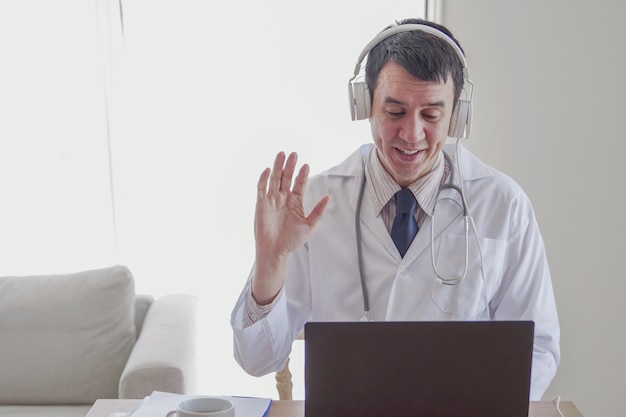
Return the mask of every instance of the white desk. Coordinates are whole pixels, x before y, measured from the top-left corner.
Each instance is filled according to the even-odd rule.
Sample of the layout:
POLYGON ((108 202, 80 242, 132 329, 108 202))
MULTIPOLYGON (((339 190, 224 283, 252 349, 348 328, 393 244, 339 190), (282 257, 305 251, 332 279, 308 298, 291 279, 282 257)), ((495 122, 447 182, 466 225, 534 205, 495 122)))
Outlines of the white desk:
MULTIPOLYGON (((110 417, 112 413, 122 413, 131 411, 140 405, 141 400, 117 400, 99 399, 94 404, 86 416, 87 417, 110 417)), ((269 413, 269 417, 304 417, 304 401, 284 401, 273 401, 269 413)), ((539 401, 530 403, 529 412, 529 417, 560 417, 555 405, 552 401, 539 401)), ((583 417, 572 401, 561 401, 560 406, 565 417, 583 417)))

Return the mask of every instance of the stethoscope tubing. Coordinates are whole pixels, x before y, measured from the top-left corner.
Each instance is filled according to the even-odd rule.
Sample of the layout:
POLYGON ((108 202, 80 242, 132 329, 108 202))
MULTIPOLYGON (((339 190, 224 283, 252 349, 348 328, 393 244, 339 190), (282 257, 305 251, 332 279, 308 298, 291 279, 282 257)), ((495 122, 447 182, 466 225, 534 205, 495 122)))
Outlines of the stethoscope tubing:
MULTIPOLYGON (((463 214, 465 225, 465 258, 463 274, 452 278, 444 277, 437 272, 434 250, 434 219, 436 204, 433 210, 433 214, 430 225, 431 251, 431 255, 434 272, 444 285, 457 285, 464 279, 467 273, 469 254, 469 213, 462 188, 454 184, 455 178, 455 167, 450 157, 446 152, 442 151, 447 163, 450 168, 449 180, 440 186, 437 196, 437 199, 441 190, 450 189, 457 191, 461 197, 463 214)), ((363 309, 364 313, 361 317, 361 321, 369 321, 370 304, 369 303, 369 294, 365 278, 363 252, 362 245, 362 235, 360 214, 361 210, 366 181, 366 176, 363 169, 361 182, 355 212, 355 229, 357 245, 358 264, 363 301, 363 309)), ((366 163, 363 162, 363 168, 366 163)))

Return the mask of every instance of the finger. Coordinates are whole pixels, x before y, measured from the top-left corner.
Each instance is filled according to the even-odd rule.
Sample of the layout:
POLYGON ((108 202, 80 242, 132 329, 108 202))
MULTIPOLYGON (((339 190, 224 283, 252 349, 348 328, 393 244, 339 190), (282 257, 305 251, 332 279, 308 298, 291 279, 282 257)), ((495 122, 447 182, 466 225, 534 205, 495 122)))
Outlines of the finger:
POLYGON ((262 199, 266 196, 268 180, 270 175, 271 170, 267 167, 261 174, 259 178, 259 180, 257 184, 257 198, 258 200, 262 199))
POLYGON ((275 159, 272 171, 270 176, 268 192, 269 194, 278 192, 280 187, 280 183, 284 164, 285 160, 285 153, 281 151, 277 155, 275 159))
POLYGON ((314 207, 307 218, 307 222, 311 230, 315 229, 319 221, 323 215, 327 207, 331 197, 328 195, 324 195, 318 202, 314 207))
POLYGON ((297 154, 293 151, 289 156, 285 165, 281 178, 280 191, 290 191, 293 175, 295 171, 295 167, 297 162, 297 154))
POLYGON ((298 174, 295 180, 293 191, 296 195, 303 196, 306 185, 308 178, 310 168, 308 164, 304 164, 300 169, 298 174))

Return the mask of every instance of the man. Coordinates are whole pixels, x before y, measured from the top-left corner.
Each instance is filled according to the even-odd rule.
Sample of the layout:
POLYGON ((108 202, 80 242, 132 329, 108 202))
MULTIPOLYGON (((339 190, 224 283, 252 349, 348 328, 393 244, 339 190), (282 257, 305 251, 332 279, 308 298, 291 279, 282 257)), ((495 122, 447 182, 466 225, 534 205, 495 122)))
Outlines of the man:
POLYGON ((308 166, 303 164, 294 180, 297 156, 278 153, 272 169, 266 169, 259 178, 255 223, 256 255, 254 267, 232 314, 236 360, 252 375, 262 375, 282 368, 294 341, 308 320, 340 321, 357 320, 533 320, 535 324, 531 400, 539 400, 555 375, 559 360, 559 324, 544 246, 530 201, 514 180, 486 165, 461 146, 445 145, 451 126, 459 121, 453 110, 462 104, 464 59, 459 44, 445 27, 421 20, 411 19, 397 23, 426 25, 438 31, 405 30, 380 40, 369 50, 366 68, 366 83, 371 96, 371 109, 368 113, 374 145, 364 145, 339 165, 308 180, 308 166), (408 224, 403 230, 414 229, 399 242, 396 222, 408 224), (463 213, 469 218, 471 232, 468 239, 463 213), (409 203, 408 215, 403 213, 406 199, 409 203))

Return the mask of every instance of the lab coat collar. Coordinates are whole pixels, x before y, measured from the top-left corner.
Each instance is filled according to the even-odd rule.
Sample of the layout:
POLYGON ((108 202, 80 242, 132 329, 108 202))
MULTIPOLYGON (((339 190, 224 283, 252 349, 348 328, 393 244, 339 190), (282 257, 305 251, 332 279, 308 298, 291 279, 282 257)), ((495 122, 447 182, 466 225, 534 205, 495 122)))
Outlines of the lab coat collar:
MULTIPOLYGON (((364 166, 365 160, 374 145, 373 143, 368 143, 363 145, 350 155, 345 161, 329 170, 328 174, 332 176, 347 176, 355 178, 354 185, 351 192, 350 198, 351 206, 356 210, 357 201, 364 174, 364 166)), ((462 172, 461 175, 464 181, 472 181, 493 175, 493 169, 482 162, 465 147, 460 144, 459 149, 460 164, 462 172)), ((451 157, 456 169, 456 144, 449 143, 444 146, 444 151, 451 157)), ((457 182, 458 184, 458 172, 457 175, 457 182)))
POLYGON ((346 176, 355 178, 354 185, 352 188, 350 198, 350 204, 354 211, 356 208, 357 202, 364 175, 365 175, 364 170, 365 159, 374 145, 372 142, 361 146, 340 164, 328 170, 328 176, 346 176))
MULTIPOLYGON (((471 181, 487 177, 493 175, 493 169, 482 162, 466 148, 462 144, 459 147, 459 155, 461 168, 462 172, 461 173, 464 181, 471 181)), ((456 144, 452 143, 449 143, 444 146, 443 150, 451 157, 456 169, 456 144)))
MULTIPOLYGON (((400 257, 382 221, 377 221, 372 209, 369 193, 367 187, 364 191, 363 202, 361 210, 361 219, 365 227, 367 227, 376 235, 383 245, 400 263, 399 268, 403 269, 408 266, 428 249, 431 243, 430 230, 430 217, 422 226, 423 231, 417 235, 415 239, 404 258, 400 257)), ((364 175, 364 161, 374 144, 370 143, 362 146, 358 149, 341 164, 329 170, 328 174, 332 176, 349 176, 355 179, 351 192, 350 199, 351 206, 355 212, 364 175)), ((492 175, 494 170, 483 163, 464 147, 459 145, 459 155, 463 181, 472 181, 492 175)), ((455 221, 461 216, 458 212, 448 212, 444 210, 438 210, 433 238, 435 239, 455 221)), ((444 146, 444 150, 451 157, 456 169, 456 145, 451 143, 444 146)), ((458 181, 458 173, 455 181, 458 181)))

